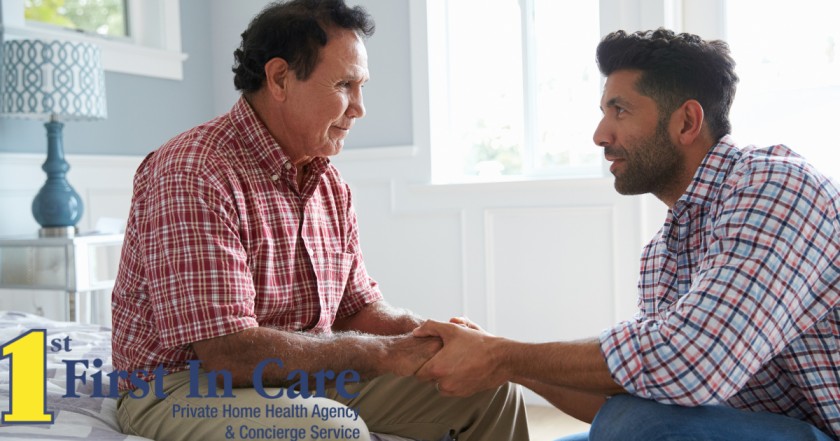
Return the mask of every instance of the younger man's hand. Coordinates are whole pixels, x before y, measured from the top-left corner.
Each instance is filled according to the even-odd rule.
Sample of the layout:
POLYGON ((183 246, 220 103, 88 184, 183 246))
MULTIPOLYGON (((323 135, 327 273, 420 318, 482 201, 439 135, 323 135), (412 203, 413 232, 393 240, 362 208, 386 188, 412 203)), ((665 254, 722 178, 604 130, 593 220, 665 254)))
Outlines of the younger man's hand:
POLYGON ((400 376, 412 376, 441 349, 442 343, 441 339, 434 337, 415 337, 410 334, 400 336, 390 337, 387 349, 386 365, 390 367, 386 370, 400 376))

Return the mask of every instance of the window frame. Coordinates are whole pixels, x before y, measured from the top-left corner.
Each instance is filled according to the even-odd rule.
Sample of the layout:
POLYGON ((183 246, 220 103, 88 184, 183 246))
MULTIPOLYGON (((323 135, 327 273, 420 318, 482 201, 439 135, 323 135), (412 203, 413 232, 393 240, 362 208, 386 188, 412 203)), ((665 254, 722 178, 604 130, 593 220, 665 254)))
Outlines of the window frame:
POLYGON ((131 36, 126 38, 115 38, 28 23, 24 17, 24 0, 3 0, 0 4, 1 31, 4 39, 37 39, 74 41, 94 43, 101 48, 103 67, 107 71, 174 80, 183 80, 183 61, 187 59, 187 54, 181 52, 180 7, 180 0, 153 0, 127 1, 128 8, 127 12, 131 36))
MULTIPOLYGON (((447 43, 448 35, 446 0, 425 0, 424 8, 416 10, 424 13, 426 21, 423 31, 427 46, 428 74, 429 78, 428 101, 430 108, 429 123, 431 143, 431 182, 437 184, 481 182, 498 182, 555 179, 597 179, 606 177, 607 169, 604 161, 594 166, 569 165, 546 168, 538 165, 537 148, 534 138, 537 133, 537 99, 536 95, 537 77, 536 43, 534 38, 533 19, 534 0, 518 0, 523 7, 520 15, 521 27, 523 83, 523 111, 524 137, 522 149, 523 170, 520 174, 493 176, 471 176, 458 172, 456 161, 448 161, 442 153, 448 150, 452 144, 450 133, 448 95, 449 81, 448 48, 447 43), (442 57, 435 54, 448 53, 442 57)), ((606 14, 608 23, 617 22, 617 14, 602 9, 599 25, 604 28, 606 14)), ((600 0, 600 8, 620 0, 600 0)))

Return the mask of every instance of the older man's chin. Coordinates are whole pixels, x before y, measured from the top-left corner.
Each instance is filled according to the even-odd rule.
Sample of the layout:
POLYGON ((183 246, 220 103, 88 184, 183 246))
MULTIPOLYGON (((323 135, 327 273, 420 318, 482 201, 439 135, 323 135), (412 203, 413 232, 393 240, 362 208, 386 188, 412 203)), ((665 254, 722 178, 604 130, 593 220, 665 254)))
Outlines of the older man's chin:
POLYGON ((331 139, 326 149, 324 156, 334 156, 339 154, 343 149, 346 135, 340 137, 331 139))
POLYGON ((328 156, 335 156, 337 155, 343 150, 344 142, 345 141, 341 140, 332 145, 329 154, 328 152, 328 156))

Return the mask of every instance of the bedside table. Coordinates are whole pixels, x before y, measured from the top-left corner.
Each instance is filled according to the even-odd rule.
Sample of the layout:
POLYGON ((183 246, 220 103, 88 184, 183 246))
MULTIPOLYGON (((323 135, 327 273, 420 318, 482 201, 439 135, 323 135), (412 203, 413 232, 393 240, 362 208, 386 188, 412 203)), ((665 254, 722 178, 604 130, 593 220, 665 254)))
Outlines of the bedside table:
POLYGON ((55 290, 64 292, 66 296, 66 320, 79 321, 81 317, 78 307, 80 293, 92 293, 99 290, 107 290, 113 287, 116 277, 123 238, 123 234, 93 234, 71 237, 14 237, 0 238, 0 289, 31 290, 55 290))

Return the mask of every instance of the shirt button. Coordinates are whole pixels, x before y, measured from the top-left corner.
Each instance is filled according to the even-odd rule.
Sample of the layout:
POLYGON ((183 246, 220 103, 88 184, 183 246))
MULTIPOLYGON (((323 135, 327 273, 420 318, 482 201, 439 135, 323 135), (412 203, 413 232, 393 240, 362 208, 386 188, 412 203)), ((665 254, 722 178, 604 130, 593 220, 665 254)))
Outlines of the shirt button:
POLYGON ((277 181, 279 179, 279 175, 275 174, 271 176, 271 178, 273 181, 277 181))
POLYGON ((288 170, 289 170, 293 167, 292 166, 291 162, 286 162, 284 165, 284 167, 288 170))

